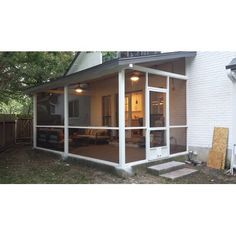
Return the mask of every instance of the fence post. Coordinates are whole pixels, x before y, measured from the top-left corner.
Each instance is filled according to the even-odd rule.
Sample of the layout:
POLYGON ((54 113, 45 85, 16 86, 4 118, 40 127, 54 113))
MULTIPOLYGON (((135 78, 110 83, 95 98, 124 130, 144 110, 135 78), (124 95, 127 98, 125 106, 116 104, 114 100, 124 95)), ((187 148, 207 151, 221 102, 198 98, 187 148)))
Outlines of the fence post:
POLYGON ((15 144, 17 144, 17 119, 15 119, 15 144))
POLYGON ((6 145, 6 131, 5 122, 5 118, 3 115, 3 147, 7 146, 6 145))

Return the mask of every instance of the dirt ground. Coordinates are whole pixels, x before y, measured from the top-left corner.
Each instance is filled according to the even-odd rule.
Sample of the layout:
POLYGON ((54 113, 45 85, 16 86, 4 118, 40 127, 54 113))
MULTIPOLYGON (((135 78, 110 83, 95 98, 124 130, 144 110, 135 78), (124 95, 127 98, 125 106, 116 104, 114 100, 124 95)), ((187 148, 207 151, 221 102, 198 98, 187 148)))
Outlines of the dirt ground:
POLYGON ((61 160, 57 155, 41 151, 32 150, 31 146, 18 145, 11 148, 0 154, 0 183, 3 184, 76 184, 175 184, 173 183, 182 184, 223 184, 236 183, 236 176, 228 176, 224 174, 224 171, 219 171, 207 168, 205 165, 193 168, 200 170, 191 176, 181 178, 175 181, 167 180, 163 178, 147 173, 145 168, 139 168, 134 176, 126 178, 122 178, 103 170, 94 167, 90 167, 76 163, 70 164, 61 160))

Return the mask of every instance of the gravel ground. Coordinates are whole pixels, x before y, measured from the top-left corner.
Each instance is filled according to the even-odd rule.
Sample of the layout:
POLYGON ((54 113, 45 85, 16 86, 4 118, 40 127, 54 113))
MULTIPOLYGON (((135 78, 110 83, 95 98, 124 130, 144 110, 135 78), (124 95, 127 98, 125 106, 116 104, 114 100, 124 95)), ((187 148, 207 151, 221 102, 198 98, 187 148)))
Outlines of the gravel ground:
POLYGON ((85 166, 77 163, 69 164, 59 159, 57 155, 41 151, 35 151, 29 146, 17 145, 0 154, 0 184, 22 184, 26 183, 31 184, 164 184, 171 184, 175 183, 180 184, 211 184, 236 183, 236 176, 228 176, 224 174, 224 171, 219 171, 207 168, 205 165, 193 168, 198 169, 198 172, 190 176, 179 179, 175 181, 167 180, 163 178, 147 173, 145 168, 138 168, 134 176, 126 178, 119 177, 114 174, 102 170, 98 168, 85 166))

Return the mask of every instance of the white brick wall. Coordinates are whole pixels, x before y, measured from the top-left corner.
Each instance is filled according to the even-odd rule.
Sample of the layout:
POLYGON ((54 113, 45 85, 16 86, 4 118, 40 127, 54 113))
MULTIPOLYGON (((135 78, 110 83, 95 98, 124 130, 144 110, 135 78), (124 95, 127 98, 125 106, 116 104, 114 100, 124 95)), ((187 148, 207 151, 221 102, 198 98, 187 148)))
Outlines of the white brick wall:
POLYGON ((189 78, 188 85, 187 103, 188 111, 188 123, 189 127, 188 132, 188 142, 189 146, 211 148, 213 129, 216 126, 227 127, 230 129, 229 140, 229 148, 231 148, 232 142, 233 104, 233 88, 232 83, 227 76, 225 66, 236 56, 236 52, 198 52, 195 58, 186 59, 186 73, 189 78))

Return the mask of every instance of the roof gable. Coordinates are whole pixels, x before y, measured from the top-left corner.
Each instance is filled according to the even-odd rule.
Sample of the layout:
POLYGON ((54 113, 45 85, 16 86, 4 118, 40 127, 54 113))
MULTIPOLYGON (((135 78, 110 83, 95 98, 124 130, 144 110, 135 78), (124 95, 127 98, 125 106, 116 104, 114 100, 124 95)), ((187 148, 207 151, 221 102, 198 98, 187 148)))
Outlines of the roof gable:
POLYGON ((102 53, 100 52, 80 52, 78 53, 77 53, 74 59, 65 73, 64 76, 69 76, 67 75, 73 74, 80 71, 93 67, 102 63, 102 53))

